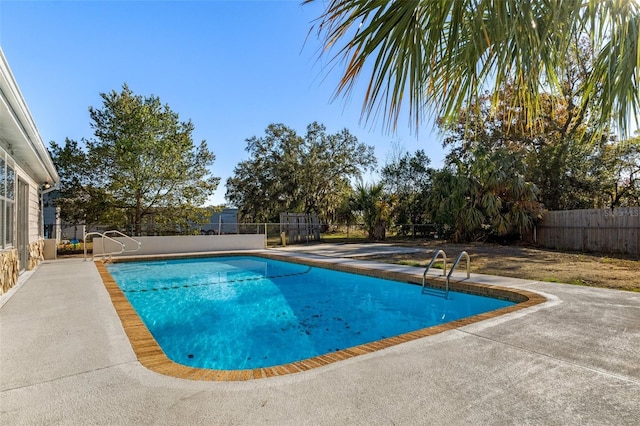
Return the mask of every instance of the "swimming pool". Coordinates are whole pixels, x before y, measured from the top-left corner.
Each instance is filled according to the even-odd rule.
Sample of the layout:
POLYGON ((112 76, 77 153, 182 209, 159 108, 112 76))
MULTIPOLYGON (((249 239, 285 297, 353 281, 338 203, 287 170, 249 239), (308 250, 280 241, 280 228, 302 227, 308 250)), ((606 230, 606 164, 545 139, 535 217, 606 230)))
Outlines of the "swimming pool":
POLYGON ((199 368, 222 370, 247 370, 278 366, 346 351, 352 348, 445 323, 514 305, 514 302, 452 291, 448 299, 421 293, 420 286, 377 278, 259 257, 230 256, 223 257, 116 263, 106 266, 109 272, 168 358, 179 364, 199 368))

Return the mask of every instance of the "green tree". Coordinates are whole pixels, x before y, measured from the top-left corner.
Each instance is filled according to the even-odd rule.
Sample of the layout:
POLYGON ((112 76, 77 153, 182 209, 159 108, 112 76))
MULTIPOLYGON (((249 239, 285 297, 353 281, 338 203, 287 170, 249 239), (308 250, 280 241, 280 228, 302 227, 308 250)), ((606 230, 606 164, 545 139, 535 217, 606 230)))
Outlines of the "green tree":
POLYGON ((386 236, 386 231, 391 223, 392 210, 396 198, 386 193, 384 189, 384 183, 367 184, 359 183, 356 187, 351 204, 353 209, 359 214, 367 230, 369 239, 379 240, 384 240, 386 236))
POLYGON ((479 98, 475 104, 466 106, 460 112, 460 120, 445 127, 445 144, 453 148, 450 157, 467 160, 477 147, 490 151, 504 150, 517 154, 525 163, 524 175, 526 180, 535 183, 539 190, 538 199, 550 210, 598 207, 602 205, 603 183, 611 181, 612 168, 603 157, 611 152, 611 146, 616 145, 615 138, 606 128, 602 129, 589 123, 588 117, 596 116, 597 104, 580 90, 593 68, 593 50, 590 41, 583 38, 572 43, 565 56, 560 93, 556 95, 543 94, 541 108, 535 122, 529 122, 524 107, 501 101, 497 105, 492 102, 492 98, 511 99, 514 95, 514 84, 502 85, 498 94, 486 94, 479 98))
POLYGON ((396 223, 405 224, 422 224, 427 223, 429 219, 426 214, 426 197, 431 189, 431 175, 434 171, 429 166, 430 160, 423 150, 418 150, 412 155, 406 152, 400 154, 394 159, 386 164, 381 171, 381 179, 387 191, 395 196, 398 200, 394 207, 393 216, 396 223))
POLYGON ((594 208, 599 206, 598 200, 602 195, 602 183, 609 171, 605 169, 600 157, 607 142, 603 139, 591 142, 572 138, 562 138, 564 139, 548 140, 547 144, 539 145, 534 154, 528 156, 527 176, 540 188, 540 200, 548 210, 560 210, 594 208))
POLYGON ((640 206, 640 137, 636 137, 631 139, 606 145, 603 150, 602 154, 603 168, 609 172, 606 177, 602 182, 604 207, 614 208, 617 207, 623 207, 640 206))
POLYGON ((595 114, 586 118, 600 128, 608 127, 611 117, 617 118, 620 129, 627 129, 632 116, 637 115, 640 98, 640 43, 640 10, 636 1, 531 1, 509 0, 498 2, 486 0, 464 1, 407 0, 403 1, 371 0, 330 0, 314 25, 325 46, 335 60, 344 62, 345 70, 336 92, 349 96, 361 77, 367 82, 363 105, 363 115, 369 117, 379 111, 386 112, 385 121, 395 127, 403 103, 408 102, 411 125, 418 126, 427 112, 434 112, 448 123, 456 121, 463 105, 473 105, 486 89, 494 87, 492 103, 509 102, 522 107, 528 122, 532 123, 542 110, 543 96, 539 88, 546 87, 551 95, 561 95, 565 65, 565 56, 575 41, 584 35, 592 41, 594 54, 592 70, 578 88, 583 100, 596 103, 595 114), (513 97, 505 100, 499 97, 500 88, 507 82, 514 82, 513 97))
POLYGON ((531 228, 541 213, 541 206, 536 197, 537 189, 533 183, 526 181, 524 174, 524 163, 518 154, 502 149, 490 151, 480 146, 467 153, 468 159, 448 158, 447 167, 433 174, 433 186, 427 201, 429 213, 443 228, 445 235, 450 235, 454 241, 469 241, 493 239, 502 239, 519 236, 531 228))
MULTIPOLYGON (((594 129, 581 122, 564 98, 549 100, 545 109, 537 121, 535 130, 532 134, 527 128, 526 117, 516 111, 504 111, 512 107, 505 105, 495 108, 491 105, 491 94, 487 94, 475 104, 463 109, 458 122, 443 129, 445 137, 444 142, 451 150, 447 157, 449 162, 460 161, 470 163, 479 149, 488 152, 503 152, 516 157, 522 162, 521 172, 527 181, 534 183, 539 190, 538 199, 549 210, 593 207, 595 200, 601 192, 600 183, 606 173, 600 158, 600 151, 607 142, 607 137, 592 137, 594 129)), ((501 96, 508 97, 511 89, 508 85, 501 89, 501 96)))
POLYGON ((67 140, 64 148, 52 143, 52 153, 56 164, 65 165, 61 171, 63 191, 61 203, 69 215, 74 215, 73 208, 90 222, 94 220, 103 222, 118 223, 131 228, 136 235, 141 235, 144 219, 153 216, 153 221, 160 224, 169 222, 186 227, 188 221, 197 218, 200 213, 200 208, 217 187, 220 178, 210 176, 209 167, 213 164, 215 157, 207 148, 205 141, 196 146, 191 137, 194 127, 190 121, 180 122, 177 114, 155 96, 144 97, 134 94, 125 83, 121 92, 101 93, 103 104, 101 108, 89 107, 94 137, 85 141, 86 150, 82 149, 76 141, 67 140))
POLYGON ((308 126, 304 137, 300 136, 292 129, 282 124, 272 124, 268 126, 263 137, 253 137, 247 140, 247 150, 251 158, 241 162, 235 167, 233 176, 227 180, 226 199, 239 208, 244 219, 258 222, 279 220, 279 213, 285 211, 305 213, 317 213, 323 221, 328 221, 334 217, 341 200, 348 189, 350 180, 360 176, 363 170, 374 166, 376 161, 373 148, 360 142, 345 129, 334 134, 327 134, 325 126, 314 122, 308 126))
POLYGON ((87 154, 76 141, 67 138, 63 147, 54 141, 50 141, 50 151, 52 158, 60 177, 60 188, 55 197, 54 202, 56 206, 60 208, 60 216, 63 221, 73 225, 83 224, 89 226, 99 223, 103 223, 112 219, 109 214, 110 199, 108 195, 102 188, 95 186, 91 178, 89 162, 87 154))
POLYGON ((341 225, 346 225, 347 233, 347 237, 349 237, 350 227, 357 223, 357 219, 353 204, 355 197, 355 192, 353 188, 349 187, 346 192, 342 196, 338 204, 335 211, 335 219, 333 223, 341 225))

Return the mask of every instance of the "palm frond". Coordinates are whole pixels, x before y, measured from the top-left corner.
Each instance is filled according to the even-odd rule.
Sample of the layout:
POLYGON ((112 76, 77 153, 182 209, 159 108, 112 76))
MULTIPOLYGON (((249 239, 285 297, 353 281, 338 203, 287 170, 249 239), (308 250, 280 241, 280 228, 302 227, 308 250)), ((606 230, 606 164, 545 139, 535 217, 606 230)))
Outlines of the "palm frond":
POLYGON ((344 61, 345 70, 336 91, 336 96, 351 94, 360 76, 368 74, 362 109, 363 119, 375 119, 381 111, 387 126, 395 129, 403 105, 407 104, 411 124, 417 129, 427 113, 434 113, 453 123, 463 105, 473 103, 488 87, 496 89, 507 82, 515 82, 512 100, 493 98, 494 105, 505 102, 523 106, 529 122, 534 123, 540 109, 544 92, 560 92, 562 70, 565 54, 578 35, 590 35, 596 53, 594 71, 583 86, 584 99, 597 97, 600 115, 594 118, 602 129, 608 125, 612 117, 616 117, 621 130, 627 129, 640 105, 640 11, 637 2, 616 0, 600 1, 524 1, 454 0, 331 0, 314 26, 325 47, 325 52, 337 49, 334 60, 344 61))

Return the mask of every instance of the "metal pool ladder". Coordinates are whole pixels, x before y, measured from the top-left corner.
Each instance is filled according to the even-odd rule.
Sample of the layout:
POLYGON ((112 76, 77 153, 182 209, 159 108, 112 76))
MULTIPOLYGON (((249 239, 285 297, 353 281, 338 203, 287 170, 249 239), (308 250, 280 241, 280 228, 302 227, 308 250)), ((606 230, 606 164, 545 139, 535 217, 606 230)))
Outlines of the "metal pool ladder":
POLYGON ((425 270, 423 274, 422 287, 422 292, 423 294, 431 290, 425 288, 427 284, 426 276, 428 271, 431 267, 438 259, 441 255, 443 262, 443 276, 447 275, 446 276, 446 283, 445 285, 444 296, 447 300, 449 291, 450 279, 453 272, 463 257, 467 258, 466 259, 466 265, 467 279, 470 278, 470 258, 467 252, 463 251, 459 254, 454 262, 451 267, 448 274, 446 272, 446 253, 442 250, 437 250, 425 270))
POLYGON ((422 287, 422 292, 423 294, 429 290, 425 288, 427 283, 426 276, 429 270, 438 259, 442 255, 443 267, 443 271, 442 276, 446 275, 446 253, 442 250, 437 250, 434 254, 431 260, 425 270, 423 274, 422 287))

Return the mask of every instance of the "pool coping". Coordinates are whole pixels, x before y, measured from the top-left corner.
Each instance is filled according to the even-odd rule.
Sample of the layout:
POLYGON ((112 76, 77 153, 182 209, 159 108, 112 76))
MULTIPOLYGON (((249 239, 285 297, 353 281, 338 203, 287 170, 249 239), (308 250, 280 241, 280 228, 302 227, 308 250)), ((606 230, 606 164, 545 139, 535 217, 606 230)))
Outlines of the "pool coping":
MULTIPOLYGON (((531 307, 546 302, 546 298, 540 294, 529 291, 473 282, 469 280, 450 281, 450 290, 514 301, 514 305, 488 312, 372 342, 277 366, 237 370, 219 370, 191 367, 174 362, 167 357, 155 339, 140 318, 101 260, 94 262, 137 358, 141 365, 154 372, 178 378, 201 381, 245 381, 299 373, 422 338, 441 333, 531 307)), ((418 285, 422 285, 422 276, 408 273, 359 266, 342 263, 338 264, 323 260, 260 252, 225 252, 190 255, 136 256, 117 258, 112 262, 122 262, 204 257, 253 256, 360 274, 418 285)), ((431 287, 445 288, 445 277, 428 276, 428 282, 431 287)))

